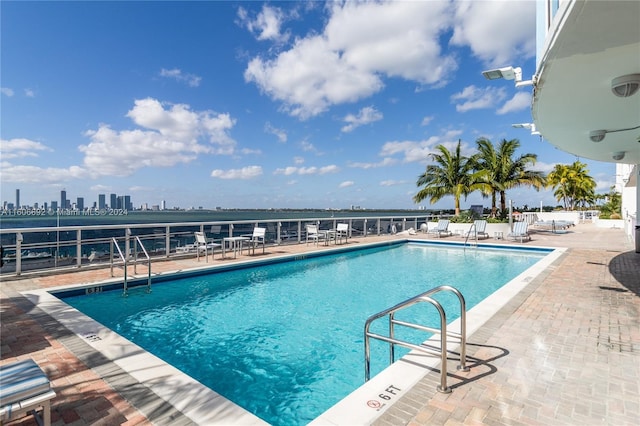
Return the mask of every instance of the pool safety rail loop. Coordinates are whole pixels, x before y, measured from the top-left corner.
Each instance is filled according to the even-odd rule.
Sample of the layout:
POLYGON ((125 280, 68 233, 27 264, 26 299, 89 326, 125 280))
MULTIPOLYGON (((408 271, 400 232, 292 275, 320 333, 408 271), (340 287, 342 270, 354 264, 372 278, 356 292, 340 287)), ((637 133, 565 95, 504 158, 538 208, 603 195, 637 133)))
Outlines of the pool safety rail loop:
POLYGON ((390 365, 395 361, 395 344, 417 351, 430 354, 438 354, 441 358, 441 368, 440 385, 436 388, 441 393, 451 393, 451 388, 447 386, 447 336, 459 339, 460 343, 460 363, 457 368, 463 371, 470 371, 466 364, 466 305, 464 297, 456 288, 447 285, 434 288, 426 292, 411 298, 392 307, 371 316, 366 320, 364 334, 365 370, 365 381, 370 380, 370 338, 388 342, 390 353, 390 365), (428 303, 435 307, 439 314, 440 320, 440 328, 438 329, 395 319, 395 313, 413 305, 424 302, 428 303), (430 296, 443 291, 454 293, 458 298, 460 305, 460 333, 447 332, 446 314, 441 304, 430 296), (417 344, 396 339, 394 329, 396 325, 440 334, 440 348, 425 343, 417 344), (385 316, 389 318, 389 335, 385 336, 371 332, 370 327, 373 322, 385 316))
POLYGON ((135 236, 133 242, 133 255, 131 251, 130 239, 128 235, 125 240, 125 253, 123 253, 116 238, 115 237, 111 239, 110 248, 110 272, 112 277, 114 277, 114 247, 116 248, 119 260, 122 262, 124 274, 123 287, 123 296, 128 296, 128 272, 129 260, 132 260, 134 268, 134 274, 137 274, 138 254, 138 248, 140 248, 144 254, 146 260, 148 272, 147 281, 147 292, 151 293, 151 259, 147 251, 138 236, 135 236))
POLYGON ((473 233, 475 241, 475 246, 477 249, 478 245, 478 235, 477 228, 475 223, 476 222, 472 223, 470 228, 466 235, 463 247, 463 250, 466 250, 467 243, 472 232, 473 230, 473 233))

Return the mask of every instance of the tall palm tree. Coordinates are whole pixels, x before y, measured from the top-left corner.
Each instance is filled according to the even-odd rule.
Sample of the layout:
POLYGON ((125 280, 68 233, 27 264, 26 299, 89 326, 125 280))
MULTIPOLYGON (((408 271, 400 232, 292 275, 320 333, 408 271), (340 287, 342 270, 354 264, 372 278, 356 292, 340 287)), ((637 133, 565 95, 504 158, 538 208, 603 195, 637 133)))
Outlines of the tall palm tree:
POLYGON ((546 178, 543 172, 531 170, 528 167, 535 164, 537 160, 537 155, 532 153, 526 153, 514 158, 515 152, 520 146, 519 140, 515 139, 509 140, 503 139, 498 145, 497 151, 498 163, 498 170, 495 172, 496 186, 500 195, 500 206, 502 213, 506 212, 506 191, 510 189, 522 186, 527 186, 532 187, 538 191, 546 186, 546 178))
POLYGON ((479 138, 476 142, 479 153, 473 158, 477 161, 474 167, 477 170, 483 170, 487 173, 485 177, 489 188, 489 194, 491 197, 491 217, 497 217, 497 209, 496 204, 497 194, 502 188, 497 179, 497 175, 499 171, 499 161, 498 154, 494 148, 493 142, 485 138, 479 138))
POLYGON ((459 140, 455 151, 451 152, 443 145, 436 146, 437 153, 430 154, 434 163, 427 166, 425 172, 418 177, 417 187, 423 187, 413 198, 416 204, 429 197, 431 205, 448 195, 453 195, 456 215, 460 215, 460 198, 476 190, 486 190, 486 183, 482 179, 486 173, 482 171, 474 171, 475 160, 466 157, 461 154, 461 143, 459 140))

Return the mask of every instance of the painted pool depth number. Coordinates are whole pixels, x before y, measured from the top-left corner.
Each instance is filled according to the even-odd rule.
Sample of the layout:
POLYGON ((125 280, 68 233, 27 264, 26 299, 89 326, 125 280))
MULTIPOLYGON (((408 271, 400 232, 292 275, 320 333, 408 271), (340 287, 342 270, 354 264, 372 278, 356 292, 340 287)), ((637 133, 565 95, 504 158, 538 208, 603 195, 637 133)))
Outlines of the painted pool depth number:
POLYGON ((389 385, 380 393, 377 396, 380 400, 374 399, 367 401, 367 406, 374 409, 379 410, 383 407, 387 405, 392 400, 397 397, 401 389, 393 385, 389 385), (382 400, 383 402, 379 401, 382 400))

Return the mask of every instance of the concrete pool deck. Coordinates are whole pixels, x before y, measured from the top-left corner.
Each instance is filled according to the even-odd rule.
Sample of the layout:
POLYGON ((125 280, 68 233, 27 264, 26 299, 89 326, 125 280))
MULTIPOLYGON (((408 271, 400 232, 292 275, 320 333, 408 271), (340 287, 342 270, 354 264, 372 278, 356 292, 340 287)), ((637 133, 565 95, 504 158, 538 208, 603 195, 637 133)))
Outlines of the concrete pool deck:
MULTIPOLYGON (((436 393, 439 374, 429 374, 401 397, 373 423, 378 425, 423 424, 636 424, 640 416, 640 254, 636 254, 621 230, 598 228, 591 224, 579 224, 566 234, 535 232, 525 246, 567 247, 566 252, 468 338, 468 364, 472 367, 469 373, 456 372, 454 359, 449 362, 449 385, 454 389, 451 394, 436 393)), ((20 279, 3 280, 1 288, 1 365, 19 359, 33 358, 47 373, 57 394, 52 403, 52 424, 193 424, 178 409, 166 403, 124 371, 94 351, 80 338, 22 296, 23 291, 50 288, 76 283, 101 282, 109 277, 108 268, 42 276, 25 276, 20 279)), ((182 270, 204 265, 204 260, 186 259, 154 263, 153 272, 182 270)), ((267 248, 268 256, 298 253, 325 248, 301 244, 267 248)), ((349 245, 400 238, 385 236, 349 239, 349 245)), ((35 424, 31 416, 5 424, 35 424)), ((212 264, 231 263, 230 259, 221 261, 218 254, 212 264)), ((462 241, 457 236, 440 240, 462 241)), ((236 261, 244 261, 252 257, 242 255, 236 261)), ((419 234, 410 238, 427 239, 425 235, 419 234)))

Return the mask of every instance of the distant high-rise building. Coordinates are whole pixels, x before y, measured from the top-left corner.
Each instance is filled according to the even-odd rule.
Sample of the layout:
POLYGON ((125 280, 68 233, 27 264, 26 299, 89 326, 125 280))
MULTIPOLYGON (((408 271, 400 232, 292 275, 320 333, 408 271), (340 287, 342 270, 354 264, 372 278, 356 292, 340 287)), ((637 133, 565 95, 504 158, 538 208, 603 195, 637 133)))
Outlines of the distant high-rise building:
POLYGON ((20 189, 16 189, 16 208, 20 209, 19 208, 21 207, 20 202, 20 189))
POLYGON ((110 202, 109 206, 112 210, 113 209, 117 208, 117 195, 113 193, 111 194, 110 195, 110 202))
POLYGON ((124 198, 123 202, 123 206, 121 208, 128 210, 133 210, 133 207, 131 203, 131 199, 129 195, 125 195, 124 198))
POLYGON ((51 204, 51 210, 56 211, 58 210, 58 202, 56 201, 52 201, 51 204))
POLYGON ((77 200, 77 209, 80 210, 84 210, 84 198, 82 197, 78 197, 77 200))
POLYGON ((166 210, 166 201, 164 200, 162 200, 161 204, 161 208, 162 210, 166 210))
POLYGON ((106 208, 106 199, 105 194, 99 194, 98 203, 98 208, 102 210, 106 208))
POLYGON ((64 209, 67 208, 67 204, 66 191, 64 188, 61 192, 60 199, 60 208, 64 209))

